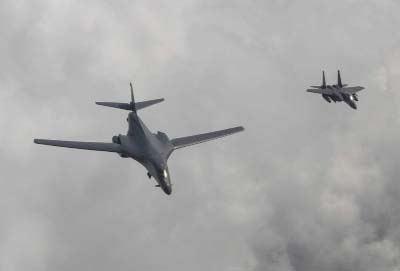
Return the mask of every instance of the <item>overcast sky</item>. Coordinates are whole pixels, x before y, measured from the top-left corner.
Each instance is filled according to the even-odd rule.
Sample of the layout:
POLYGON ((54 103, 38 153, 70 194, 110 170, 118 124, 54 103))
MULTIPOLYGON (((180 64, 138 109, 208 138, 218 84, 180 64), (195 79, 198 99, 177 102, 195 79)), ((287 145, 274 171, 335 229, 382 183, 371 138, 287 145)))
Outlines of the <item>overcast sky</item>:
POLYGON ((273 0, 155 1, 0 0, 0 270, 9 271, 147 270, 268 271, 362 271, 398 271, 400 267, 400 170, 399 166, 400 114, 400 3, 395 0, 273 0), (247 131, 231 137, 177 151, 171 157, 169 164, 174 193, 168 197, 147 178, 145 169, 131 159, 122 159, 114 154, 46 147, 32 144, 33 137, 110 142, 113 135, 127 132, 126 111, 95 106, 94 101, 129 101, 129 80, 134 82, 137 101, 165 97, 166 102, 139 112, 141 117, 152 131, 165 131, 171 138, 242 125, 247 131), (344 83, 367 87, 359 96, 359 108, 356 112, 343 103, 329 105, 319 96, 304 92, 307 86, 321 84, 321 69, 326 70, 328 83, 334 84, 340 67, 344 83))

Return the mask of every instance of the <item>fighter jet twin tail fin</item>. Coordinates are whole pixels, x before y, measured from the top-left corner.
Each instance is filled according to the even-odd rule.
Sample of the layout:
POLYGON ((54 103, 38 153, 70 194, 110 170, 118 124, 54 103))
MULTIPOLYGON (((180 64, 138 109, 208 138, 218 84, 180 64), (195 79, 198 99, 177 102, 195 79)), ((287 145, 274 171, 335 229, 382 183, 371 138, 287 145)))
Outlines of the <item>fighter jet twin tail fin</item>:
POLYGON ((327 87, 326 82, 325 73, 326 72, 322 71, 323 75, 322 76, 322 82, 321 86, 310 86, 313 88, 322 89, 326 89, 327 87))
POLYGON ((150 100, 139 102, 135 102, 133 90, 132 83, 130 83, 131 93, 131 102, 129 103, 106 102, 96 102, 96 104, 104 106, 127 110, 135 112, 142 109, 164 101, 164 99, 163 98, 159 99, 150 100))
POLYGON ((347 86, 347 84, 342 84, 341 76, 340 71, 341 70, 338 70, 338 74, 337 85, 339 88, 343 88, 347 86))
MULTIPOLYGON (((320 86, 310 86, 313 88, 322 89, 326 89, 327 87, 326 82, 325 73, 323 70, 322 75, 322 85, 320 86)), ((342 84, 341 76, 340 71, 339 69, 338 71, 337 80, 337 84, 336 86, 340 88, 346 87, 348 85, 346 84, 342 84)))

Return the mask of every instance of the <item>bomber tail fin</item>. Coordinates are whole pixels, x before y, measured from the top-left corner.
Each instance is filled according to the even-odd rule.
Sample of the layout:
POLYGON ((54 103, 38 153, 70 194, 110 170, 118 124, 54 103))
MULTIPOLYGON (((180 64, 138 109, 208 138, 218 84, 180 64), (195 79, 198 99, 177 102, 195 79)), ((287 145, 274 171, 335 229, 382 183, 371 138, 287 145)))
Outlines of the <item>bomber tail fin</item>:
POLYGON ((131 109, 132 111, 136 113, 137 109, 136 110, 136 105, 134 97, 133 88, 132 83, 130 82, 131 98, 131 103, 130 101, 131 109))

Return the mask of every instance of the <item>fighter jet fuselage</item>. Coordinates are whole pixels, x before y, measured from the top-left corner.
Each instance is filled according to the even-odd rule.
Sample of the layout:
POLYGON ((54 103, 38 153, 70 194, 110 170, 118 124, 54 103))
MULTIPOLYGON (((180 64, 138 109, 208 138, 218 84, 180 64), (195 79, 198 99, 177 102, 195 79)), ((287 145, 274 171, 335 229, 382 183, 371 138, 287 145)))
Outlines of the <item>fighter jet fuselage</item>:
POLYGON ((340 102, 344 101, 346 103, 351 107, 354 109, 357 109, 357 105, 356 105, 355 101, 357 101, 357 94, 355 93, 351 94, 347 93, 341 90, 344 88, 339 87, 336 85, 332 86, 327 86, 327 89, 331 90, 333 94, 322 94, 323 98, 329 102, 330 102, 329 99, 335 102, 340 102))
POLYGON ((321 86, 310 86, 314 89, 307 89, 308 92, 316 93, 321 94, 324 99, 329 103, 334 102, 344 102, 354 109, 357 109, 356 101, 358 101, 357 91, 358 92, 364 89, 364 87, 357 86, 355 87, 349 87, 345 84, 342 84, 341 76, 340 75, 340 71, 338 71, 338 83, 335 85, 326 85, 325 74, 323 71, 323 81, 321 86))

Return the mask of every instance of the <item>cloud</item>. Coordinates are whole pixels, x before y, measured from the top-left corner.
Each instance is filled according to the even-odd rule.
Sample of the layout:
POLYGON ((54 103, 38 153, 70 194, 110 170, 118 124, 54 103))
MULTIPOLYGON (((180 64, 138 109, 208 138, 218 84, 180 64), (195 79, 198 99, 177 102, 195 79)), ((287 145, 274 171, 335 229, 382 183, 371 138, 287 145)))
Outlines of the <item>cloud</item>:
POLYGON ((102 1, 37 1, 2 1, 0 5, 0 93, 1 154, 0 227, 0 267, 5 270, 25 270, 28 265, 38 270, 161 270, 395 270, 399 269, 398 161, 399 115, 399 35, 397 30, 399 5, 394 1, 268 1, 216 1, 208 3, 193 0, 177 3, 118 0, 112 4, 102 1), (174 137, 244 124, 246 133, 174 153, 169 163, 175 191, 171 197, 164 196, 145 175, 140 165, 116 155, 42 147, 31 144, 34 137, 109 141, 113 135, 126 132, 126 112, 95 107, 94 100, 123 101, 129 99, 128 81, 134 81, 137 100, 165 97, 167 102, 139 113, 150 129, 164 131, 174 137), (322 69, 326 69, 328 82, 334 82, 336 71, 341 68, 344 82, 367 87, 360 95, 359 110, 354 111, 343 104, 328 104, 318 96, 305 93, 307 85, 319 83, 322 69))

